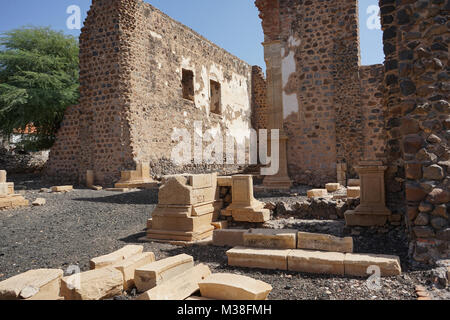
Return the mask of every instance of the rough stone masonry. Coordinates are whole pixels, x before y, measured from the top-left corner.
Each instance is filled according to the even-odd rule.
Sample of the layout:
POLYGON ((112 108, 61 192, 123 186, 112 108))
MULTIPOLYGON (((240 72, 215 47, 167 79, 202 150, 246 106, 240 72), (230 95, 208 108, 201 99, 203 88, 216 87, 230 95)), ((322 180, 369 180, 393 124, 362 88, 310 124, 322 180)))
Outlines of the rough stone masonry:
POLYGON ((448 143, 450 123, 448 48, 450 0, 380 0, 385 60, 384 65, 360 66, 358 0, 313 1, 309 0, 255 0, 262 22, 267 75, 230 54, 141 0, 93 0, 80 37, 80 104, 68 109, 47 165, 46 174, 74 182, 82 181, 87 170, 93 170, 99 184, 105 185, 117 182, 123 170, 134 170, 137 163, 150 161, 151 175, 216 171, 222 174, 239 172, 238 166, 201 164, 180 167, 170 162, 170 152, 177 143, 171 139, 173 128, 187 128, 192 131, 194 121, 201 121, 203 130, 214 128, 216 132, 229 130, 242 144, 248 142, 248 129, 275 128, 282 130, 284 142, 282 148, 289 177, 293 182, 317 186, 358 177, 355 168, 360 160, 382 160, 388 168, 386 175, 387 205, 392 212, 403 214, 411 235, 411 249, 415 258, 424 262, 449 256, 449 170, 450 153, 448 143))

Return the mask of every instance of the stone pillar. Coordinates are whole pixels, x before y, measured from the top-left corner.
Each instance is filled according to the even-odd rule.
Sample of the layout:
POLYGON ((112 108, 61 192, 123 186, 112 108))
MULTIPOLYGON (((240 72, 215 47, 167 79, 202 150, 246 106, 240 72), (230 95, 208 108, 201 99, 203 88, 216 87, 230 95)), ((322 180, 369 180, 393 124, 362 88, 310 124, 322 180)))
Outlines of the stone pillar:
POLYGON ((254 198, 253 187, 253 175, 236 175, 232 177, 232 204, 224 210, 222 210, 222 215, 227 216, 232 216, 234 221, 261 223, 268 221, 270 218, 270 210, 264 208, 264 204, 254 198))
MULTIPOLYGON (((267 96, 268 118, 268 130, 276 129, 280 130, 279 149, 279 170, 277 174, 273 176, 266 176, 263 183, 265 188, 272 189, 290 189, 292 185, 292 182, 288 175, 287 162, 287 142, 288 138, 285 134, 283 128, 284 124, 283 111, 283 102, 282 69, 282 59, 281 50, 282 48, 280 40, 273 40, 275 41, 263 42, 265 59, 267 70, 267 96)), ((268 147, 269 152, 271 153, 270 148, 271 143, 270 136, 270 132, 268 132, 269 136, 268 147)))
POLYGON ((86 187, 91 188, 94 186, 94 171, 92 170, 87 170, 86 175, 86 187))
POLYGON ((385 184, 384 174, 387 168, 381 161, 361 161, 359 165, 354 169, 359 173, 361 184, 361 204, 354 210, 350 210, 345 213, 346 222, 348 226, 377 226, 386 224, 388 218, 391 214, 390 210, 386 207, 385 184))

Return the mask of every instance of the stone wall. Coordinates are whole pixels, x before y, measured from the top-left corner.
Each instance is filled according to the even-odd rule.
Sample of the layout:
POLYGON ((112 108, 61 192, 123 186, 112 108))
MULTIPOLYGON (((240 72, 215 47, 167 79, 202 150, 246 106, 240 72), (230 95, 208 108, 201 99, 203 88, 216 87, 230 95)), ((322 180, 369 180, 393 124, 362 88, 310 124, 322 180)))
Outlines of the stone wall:
POLYGON ((383 88, 382 88, 384 77, 384 66, 380 64, 379 65, 365 66, 360 66, 361 96, 361 102, 363 113, 363 121, 364 127, 363 131, 364 145, 364 158, 372 160, 376 159, 380 160, 384 159, 386 141, 384 125, 385 113, 386 111, 383 102, 383 88))
POLYGON ((134 169, 136 163, 150 160, 152 175, 182 172, 200 172, 219 169, 224 173, 237 172, 238 165, 209 165, 203 161, 181 165, 174 164, 171 160, 171 152, 178 144, 177 137, 172 136, 174 129, 187 130, 191 139, 192 156, 201 155, 202 151, 194 148, 194 140, 210 128, 212 139, 204 137, 203 147, 210 145, 220 134, 224 135, 227 130, 240 146, 246 143, 251 125, 251 87, 252 67, 156 9, 140 0, 93 0, 80 37, 80 107, 67 110, 65 122, 74 124, 64 125, 52 150, 47 170, 49 176, 61 176, 73 181, 82 180, 87 170, 94 170, 96 183, 109 185, 118 180, 122 170, 134 169), (191 100, 183 98, 182 75, 184 69, 193 72, 193 95, 191 100), (220 84, 220 109, 214 113, 210 111, 211 81, 220 84))
POLYGON ((264 129, 268 129, 268 120, 267 95, 267 89, 264 74, 261 68, 255 65, 252 69, 252 122, 254 130, 264 129))
POLYGON ((449 242, 450 238, 449 219, 450 186, 449 174, 450 152, 448 143, 450 123, 449 84, 449 55, 448 50, 450 25, 448 19, 450 8, 450 0, 420 1, 406 1, 380 0, 384 47, 386 57, 384 86, 385 90, 384 103, 387 107, 386 130, 388 139, 386 152, 389 168, 387 180, 388 204, 392 210, 399 210, 404 213, 407 224, 411 231, 411 251, 417 261, 430 261, 449 256, 449 242))

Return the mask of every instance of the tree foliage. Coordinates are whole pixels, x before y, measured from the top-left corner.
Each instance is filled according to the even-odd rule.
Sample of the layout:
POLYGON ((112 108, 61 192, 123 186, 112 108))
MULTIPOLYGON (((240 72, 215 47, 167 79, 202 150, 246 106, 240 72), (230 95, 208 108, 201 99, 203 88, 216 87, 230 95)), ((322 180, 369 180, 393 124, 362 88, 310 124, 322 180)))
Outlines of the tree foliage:
POLYGON ((73 37, 65 35, 61 32, 54 31, 49 28, 35 27, 27 27, 3 33, 0 39, 0 135, 9 136, 16 130, 23 130, 29 125, 33 125, 36 129, 36 133, 24 141, 24 147, 29 150, 41 150, 51 147, 55 139, 56 133, 63 118, 65 110, 70 105, 77 104, 79 81, 78 57, 79 49, 77 40, 73 37))

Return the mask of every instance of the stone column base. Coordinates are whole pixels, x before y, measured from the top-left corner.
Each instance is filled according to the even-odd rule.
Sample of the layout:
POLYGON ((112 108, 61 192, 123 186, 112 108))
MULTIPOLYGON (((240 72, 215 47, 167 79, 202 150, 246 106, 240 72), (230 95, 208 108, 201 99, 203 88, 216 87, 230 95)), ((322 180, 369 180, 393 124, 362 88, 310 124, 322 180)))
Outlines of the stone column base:
POLYGON ((387 214, 374 214, 369 212, 365 213, 357 212, 357 210, 349 210, 344 213, 347 226, 361 226, 365 227, 376 226, 383 226, 387 223, 390 212, 387 214))
POLYGON ((267 189, 286 190, 290 190, 292 186, 292 181, 287 176, 283 177, 277 176, 268 176, 264 179, 263 184, 264 188, 267 189))

